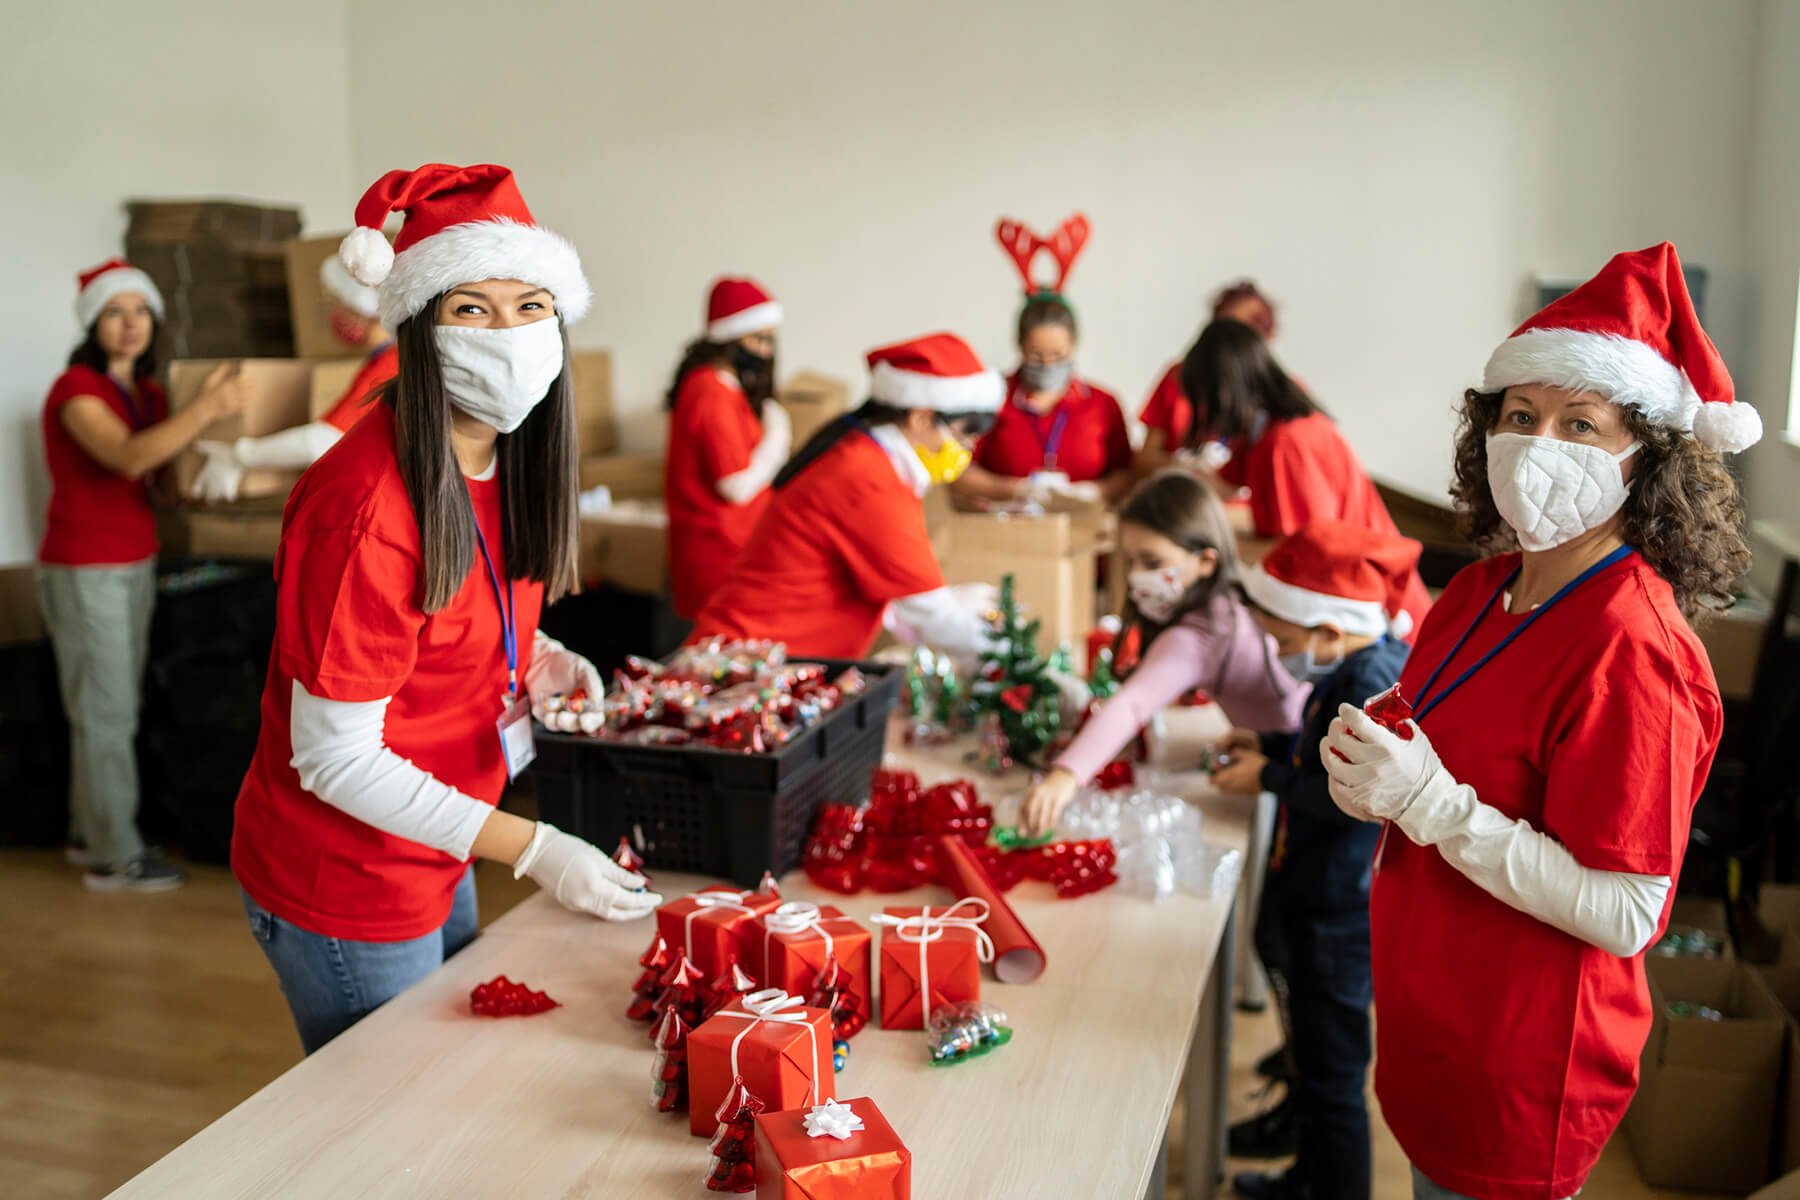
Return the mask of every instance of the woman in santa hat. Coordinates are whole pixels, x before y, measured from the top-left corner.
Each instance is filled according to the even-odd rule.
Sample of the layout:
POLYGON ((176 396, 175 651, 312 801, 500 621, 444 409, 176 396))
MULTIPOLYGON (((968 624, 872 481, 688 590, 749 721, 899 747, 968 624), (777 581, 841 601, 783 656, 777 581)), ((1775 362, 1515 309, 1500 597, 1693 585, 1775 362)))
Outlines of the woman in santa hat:
POLYGON ((184 875, 146 849, 135 823, 139 796, 134 743, 155 591, 156 531, 148 481, 215 419, 240 411, 247 397, 236 364, 223 364, 210 373, 193 403, 171 415, 155 374, 155 342, 164 300, 148 275, 117 258, 81 274, 75 312, 84 337, 46 397, 41 422, 52 493, 36 578, 38 596, 55 652, 62 698, 70 729, 70 860, 88 866, 83 883, 94 889, 162 890, 180 885, 184 875))
MULTIPOLYGON (((1182 360, 1170 364, 1148 397, 1137 419, 1146 427, 1145 440, 1137 455, 1138 473, 1146 475, 1173 463, 1188 444, 1190 429, 1207 430, 1210 415, 1187 395, 1181 385, 1182 360)), ((1231 319, 1254 329, 1267 342, 1272 343, 1276 335, 1276 318, 1273 304, 1250 279, 1242 279, 1221 290, 1213 299, 1211 320, 1231 319)), ((1222 466, 1228 455, 1220 453, 1212 469, 1222 466)))
POLYGON ((955 494, 973 500, 1018 500, 1053 490, 1117 503, 1132 486, 1132 448, 1121 408, 1115 395, 1075 374, 1078 322, 1063 292, 1068 275, 1088 238, 1088 219, 1076 213, 1045 240, 1009 218, 999 222, 998 237, 1025 283, 1025 302, 1016 320, 1016 342, 1022 363, 1006 381, 1006 400, 990 431, 977 442, 973 462, 952 486, 955 494), (1050 252, 1060 270, 1054 282, 1046 285, 1033 281, 1030 265, 1041 252, 1050 252))
POLYGON ((308 1053, 432 970, 476 932, 472 857, 495 859, 536 880, 568 908, 615 920, 646 915, 660 900, 586 841, 496 809, 504 784, 531 759, 530 696, 603 686, 592 666, 536 630, 541 605, 573 587, 577 544, 577 448, 565 326, 585 315, 592 297, 573 246, 535 223, 507 168, 434 165, 386 174, 365 194, 340 254, 352 275, 379 290, 379 317, 395 332, 399 371, 367 414, 298 484, 287 505, 275 569, 279 602, 258 747, 237 801, 232 859, 253 933, 276 971, 308 1053), (405 211, 405 224, 391 249, 379 230, 391 213, 405 211))
POLYGON ((1359 819, 1388 822, 1376 857, 1371 909, 1378 1036, 1376 1088, 1384 1116, 1414 1166, 1415 1196, 1521 1200, 1575 1195, 1629 1105, 1652 1016, 1641 956, 1662 930, 1688 841, 1689 820, 1721 736, 1721 700, 1705 651, 1688 622, 1732 603, 1731 585, 1750 565, 1738 491, 1720 456, 1753 445, 1761 430, 1695 315, 1673 245, 1618 255, 1597 276, 1527 320, 1488 360, 1481 389, 1467 392, 1457 441, 1455 499, 1472 538, 1497 553, 1456 576, 1425 623, 1400 684, 1413 716, 1396 730, 1345 704, 1325 741, 1333 801, 1359 819))
POLYGON ((775 332, 783 318, 780 304, 754 279, 725 277, 711 287, 704 333, 686 348, 667 395, 670 421, 664 489, 669 521, 669 566, 673 605, 678 613, 692 620, 728 574, 769 498, 769 485, 789 454, 791 433, 787 412, 773 398, 775 332))
POLYGON ((867 654, 885 621, 906 640, 928 644, 954 655, 973 657, 984 644, 985 623, 948 588, 927 534, 922 498, 931 486, 951 483, 970 460, 965 444, 987 423, 1003 401, 1003 384, 956 335, 940 333, 869 351, 870 398, 854 412, 820 430, 776 476, 772 498, 731 573, 698 616, 695 634, 781 640, 796 657, 856 658, 867 654))
POLYGON ((309 423, 258 438, 240 438, 231 443, 200 441, 194 445, 206 458, 190 487, 191 496, 210 503, 235 500, 246 469, 302 470, 310 466, 367 412, 374 392, 398 372, 398 356, 394 340, 379 318, 377 290, 352 278, 337 256, 322 261, 319 275, 325 291, 334 301, 329 314, 330 329, 347 350, 362 353, 365 361, 346 389, 325 413, 309 423))

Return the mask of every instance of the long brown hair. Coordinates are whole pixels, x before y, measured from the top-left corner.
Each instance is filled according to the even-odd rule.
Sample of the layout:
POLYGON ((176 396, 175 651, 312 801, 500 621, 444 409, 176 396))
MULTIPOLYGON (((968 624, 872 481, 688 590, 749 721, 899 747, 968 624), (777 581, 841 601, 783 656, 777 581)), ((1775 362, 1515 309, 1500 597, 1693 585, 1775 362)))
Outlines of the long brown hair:
MULTIPOLYGON (((1751 555, 1744 536, 1745 512, 1738 486, 1718 453, 1703 448, 1692 437, 1643 417, 1636 409, 1624 408, 1624 424, 1639 443, 1630 491, 1620 513, 1620 534, 1670 585, 1683 616, 1693 625, 1707 612, 1728 610, 1733 604, 1732 585, 1750 569, 1751 555)), ((1485 442, 1500 422, 1503 392, 1466 391, 1455 443, 1453 496, 1463 534, 1487 554, 1518 549, 1517 538, 1498 511, 1488 481, 1485 442)))
MULTIPOLYGON (((89 326, 85 338, 71 353, 68 360, 68 367, 84 366, 104 376, 109 373, 110 357, 100 345, 97 335, 98 316, 89 326)), ((157 349, 162 323, 153 313, 150 339, 145 349, 133 362, 132 372, 134 380, 148 379, 156 374, 158 365, 157 349)))
MULTIPOLYGON (((399 373, 379 394, 394 412, 395 448, 401 477, 414 510, 420 541, 419 605, 427 614, 440 610, 454 598, 475 566, 477 530, 471 499, 451 442, 452 404, 444 386, 434 330, 440 295, 395 329, 399 373)), ((563 330, 563 370, 517 430, 497 437, 497 468, 503 502, 506 574, 509 578, 543 583, 548 604, 573 590, 577 577, 579 464, 567 332, 563 330)))
POLYGON ((1208 413, 1211 422, 1194 421, 1188 433, 1188 448, 1200 446, 1213 435, 1232 437, 1248 432, 1258 411, 1275 421, 1297 418, 1319 411, 1319 406, 1291 379, 1275 359, 1263 337, 1250 327, 1236 320, 1222 318, 1210 322, 1187 353, 1181 368, 1181 385, 1197 417, 1208 413))
POLYGON ((713 342, 701 336, 686 346, 665 393, 665 404, 668 411, 674 411, 683 381, 694 369, 730 367, 744 393, 752 413, 760 419, 763 403, 774 396, 775 363, 773 356, 754 365, 733 361, 738 342, 713 342))
POLYGON ((1223 503, 1208 484, 1185 470, 1170 468, 1150 476, 1131 493, 1119 510, 1117 519, 1161 535, 1190 553, 1214 550, 1218 560, 1213 574, 1195 581, 1168 620, 1157 624, 1140 613, 1128 595, 1126 601, 1126 627, 1136 623, 1143 629, 1143 645, 1147 646, 1155 637, 1190 613, 1207 610, 1216 596, 1237 586, 1241 569, 1236 550, 1236 541, 1223 503))

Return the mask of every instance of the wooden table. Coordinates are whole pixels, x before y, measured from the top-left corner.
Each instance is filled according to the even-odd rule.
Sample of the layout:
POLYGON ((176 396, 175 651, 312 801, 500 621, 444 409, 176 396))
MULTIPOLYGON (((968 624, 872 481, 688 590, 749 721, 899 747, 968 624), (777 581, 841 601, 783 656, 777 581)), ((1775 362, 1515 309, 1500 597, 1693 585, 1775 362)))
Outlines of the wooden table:
MULTIPOLYGON (((647 1029, 622 1015, 651 923, 610 924, 569 914, 541 894, 517 907, 442 968, 260 1091, 114 1193, 118 1197, 675 1197, 699 1197, 708 1157, 705 1140, 689 1136, 685 1118, 652 1110, 647 1029), (547 991, 564 1006, 531 1019, 488 1020, 467 1013, 469 989, 501 972, 547 991)), ((1058 902, 1043 884, 1024 884, 1009 899, 1046 950, 1048 971, 1033 985, 983 984, 983 996, 1007 1011, 1018 1034, 1008 1048, 955 1068, 929 1067, 922 1033, 868 1029, 855 1040, 837 1095, 873 1098, 914 1153, 914 1195, 921 1199, 1151 1196, 1161 1200, 1165 1135, 1177 1087, 1187 1073, 1186 1197, 1212 1197, 1222 1163, 1231 1002, 1233 903, 1176 895, 1156 904, 1112 892, 1058 902)), ((1245 849, 1250 802, 1218 797, 1196 776, 1185 787, 1202 795, 1207 840, 1245 849)), ((889 903, 942 902, 943 892, 842 897, 821 892, 796 871, 782 885, 787 898, 832 902, 860 920, 889 903)), ((993 800, 1022 782, 988 778, 941 752, 901 756, 927 780, 971 776, 993 800)), ((655 885, 671 897, 710 881, 663 873, 655 885)))

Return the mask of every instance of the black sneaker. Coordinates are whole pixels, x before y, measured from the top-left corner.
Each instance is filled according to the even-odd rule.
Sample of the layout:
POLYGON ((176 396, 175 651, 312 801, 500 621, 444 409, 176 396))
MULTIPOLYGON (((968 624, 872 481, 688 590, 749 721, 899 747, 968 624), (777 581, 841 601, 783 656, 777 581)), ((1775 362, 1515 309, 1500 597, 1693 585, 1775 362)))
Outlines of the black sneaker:
POLYGON ((1236 1196, 1249 1200, 1307 1200, 1308 1192, 1296 1177, 1296 1172, 1292 1170, 1280 1173, 1241 1173, 1233 1178, 1233 1190, 1236 1196))
POLYGON ((178 868, 164 861, 153 852, 147 852, 121 867, 91 866, 83 876, 83 885, 90 890, 113 891, 160 892, 179 888, 186 880, 186 874, 178 868))
POLYGON ((1290 1092, 1278 1104, 1264 1112, 1232 1125, 1228 1132, 1228 1155, 1234 1158, 1267 1159, 1286 1157, 1297 1153, 1297 1135, 1294 1100, 1290 1092))
POLYGON ((1259 1060, 1254 1069, 1257 1075, 1275 1082, 1286 1083, 1291 1079, 1291 1070, 1286 1046, 1283 1045, 1259 1060))

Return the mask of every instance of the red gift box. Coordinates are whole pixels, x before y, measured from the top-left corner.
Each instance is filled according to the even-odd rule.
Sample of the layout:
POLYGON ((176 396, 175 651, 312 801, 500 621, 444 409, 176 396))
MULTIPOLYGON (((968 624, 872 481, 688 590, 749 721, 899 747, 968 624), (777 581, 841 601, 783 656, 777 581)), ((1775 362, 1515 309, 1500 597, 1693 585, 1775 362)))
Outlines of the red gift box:
POLYGON ((719 977, 735 961, 749 966, 747 959, 759 916, 778 907, 782 902, 778 892, 740 892, 718 884, 666 903, 657 910, 657 928, 671 947, 683 950, 705 981, 719 977))
POLYGON ((859 1098, 840 1103, 756 1114, 757 1200, 911 1200, 911 1154, 870 1098, 859 1098))
POLYGON ((820 1103, 835 1096, 830 1014, 824 1009, 802 1007, 801 998, 770 987, 738 998, 690 1033, 687 1041, 690 1132, 697 1136, 709 1136, 719 1127, 716 1113, 736 1077, 742 1077, 748 1088, 770 1111, 820 1103))
POLYGON ((758 978, 766 985, 805 995, 829 956, 834 956, 851 978, 853 990, 866 1007, 872 998, 871 933, 832 905, 819 906, 806 902, 788 902, 759 919, 763 932, 752 952, 764 967, 758 978))
POLYGON ((948 1003, 980 1000, 981 963, 993 961, 993 943, 981 926, 989 911, 986 901, 968 897, 951 906, 889 907, 872 919, 883 928, 880 946, 880 1016, 883 1029, 923 1029, 927 1011, 948 1003), (922 1007, 921 997, 930 1001, 922 1007))

